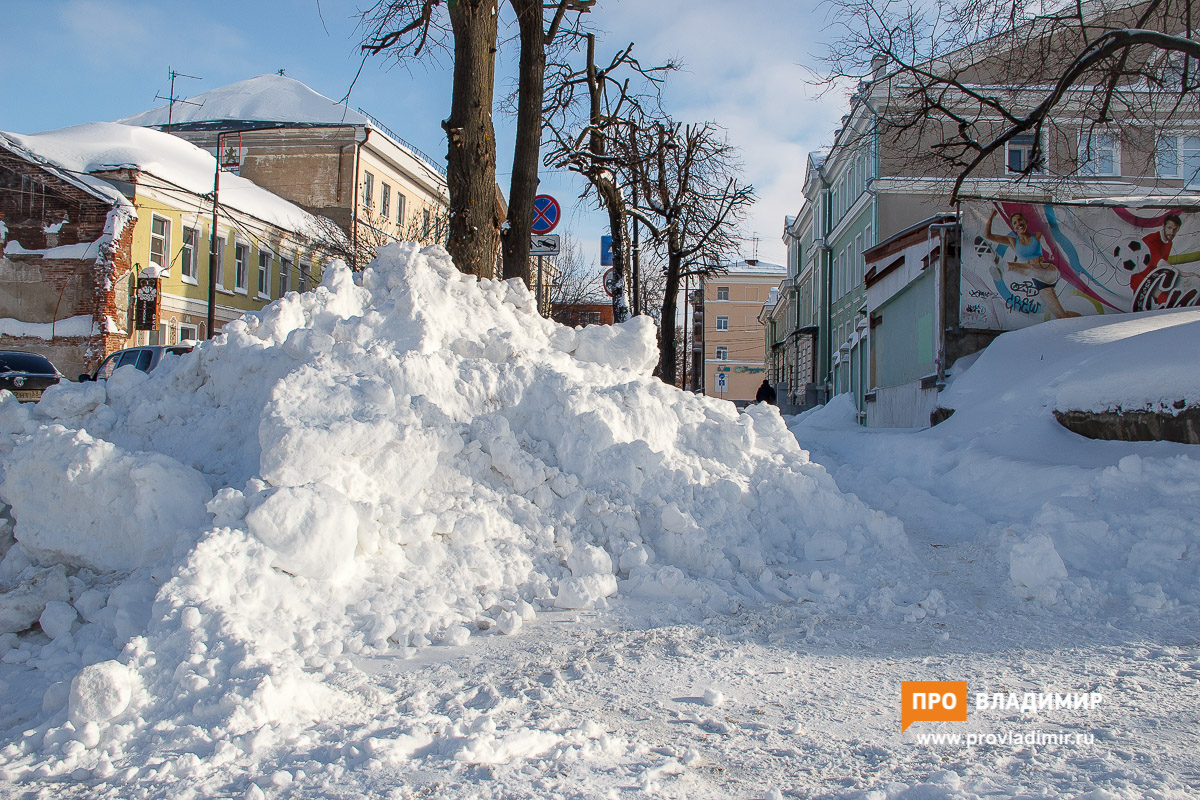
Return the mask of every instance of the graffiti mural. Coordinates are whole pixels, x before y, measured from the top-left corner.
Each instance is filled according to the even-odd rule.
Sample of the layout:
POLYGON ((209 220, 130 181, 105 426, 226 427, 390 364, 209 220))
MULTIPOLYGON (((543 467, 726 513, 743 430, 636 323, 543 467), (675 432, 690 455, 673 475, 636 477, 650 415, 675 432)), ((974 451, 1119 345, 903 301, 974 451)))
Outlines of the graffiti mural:
POLYGON ((1074 206, 1010 202, 964 204, 960 313, 962 327, 995 330, 1013 330, 1050 319, 1200 305, 1200 215, 1193 209, 1074 206))

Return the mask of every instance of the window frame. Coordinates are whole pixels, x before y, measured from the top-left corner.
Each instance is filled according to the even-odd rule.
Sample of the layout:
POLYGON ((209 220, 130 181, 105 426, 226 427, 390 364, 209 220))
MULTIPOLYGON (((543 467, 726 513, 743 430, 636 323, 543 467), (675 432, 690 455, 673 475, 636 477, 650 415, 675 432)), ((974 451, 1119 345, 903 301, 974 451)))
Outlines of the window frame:
POLYGON ((1035 138, 1039 134, 1031 133, 1024 133, 1015 135, 1005 143, 1005 154, 1004 169, 1006 175, 1018 175, 1023 174, 1023 169, 1012 169, 1012 156, 1015 151, 1014 143, 1019 139, 1031 138, 1035 140, 1027 145, 1019 145, 1023 148, 1028 146, 1031 150, 1035 142, 1043 156, 1043 163, 1039 169, 1030 170, 1029 175, 1043 175, 1047 173, 1049 165, 1049 154, 1044 130, 1039 139, 1035 138))
POLYGON ((221 290, 225 290, 224 277, 224 254, 227 243, 226 237, 220 236, 216 236, 216 248, 212 262, 215 275, 215 288, 221 290))
POLYGON ((257 297, 263 299, 271 299, 271 284, 270 279, 274 254, 271 250, 264 248, 260 248, 259 255, 257 297))
POLYGON ((716 324, 715 330, 720 331, 729 331, 729 316, 725 315, 720 315, 716 317, 715 326, 716 324))
POLYGON ((235 239, 234 245, 235 261, 235 280, 234 291, 239 294, 248 295, 248 258, 250 251, 250 246, 244 242, 240 242, 235 239))
POLYGON ((279 272, 280 277, 279 290, 279 297, 283 297, 288 293, 289 289, 290 270, 292 265, 292 260, 281 255, 279 258, 280 267, 279 272))
POLYGON ((1078 150, 1079 171, 1081 175, 1089 177, 1119 177, 1121 173, 1121 138, 1118 131, 1110 130, 1094 130, 1080 131, 1078 150), (1110 171, 1103 172, 1098 169, 1097 151, 1112 150, 1112 162, 1110 171), (1111 139, 1112 143, 1110 147, 1097 146, 1096 140, 1101 137, 1111 139))
POLYGON ((726 286, 716 286, 716 301, 729 301, 730 287, 726 286))
POLYGON ((180 276, 184 282, 194 285, 198 283, 198 269, 196 261, 197 237, 198 229, 183 225, 179 255, 181 269, 180 276))
POLYGON ((728 361, 728 345, 720 345, 715 348, 715 358, 719 361, 728 361))
POLYGON ((173 223, 171 218, 152 213, 151 218, 150 238, 148 264, 158 266, 162 277, 170 276, 171 258, 171 244, 173 223), (154 233, 154 222, 164 222, 164 232, 160 235, 154 233), (157 239, 160 243, 160 254, 158 263, 154 259, 154 244, 157 239))
POLYGON ((391 187, 388 183, 381 181, 380 212, 381 218, 388 221, 390 213, 391 191, 391 187))
POLYGON ((1196 147, 1190 149, 1197 154, 1196 161, 1200 162, 1200 135, 1196 133, 1176 132, 1160 133, 1156 140, 1155 153, 1155 172, 1157 177, 1183 181, 1185 188, 1193 188, 1200 187, 1200 163, 1195 173, 1188 177, 1184 175, 1185 157, 1184 139, 1191 138, 1196 140, 1196 147), (1172 149, 1175 166, 1173 173, 1163 173, 1161 154, 1164 150, 1163 145, 1164 141, 1170 139, 1174 145, 1172 149))
POLYGON ((401 192, 397 190, 396 197, 397 212, 396 219, 397 224, 402 225, 404 221, 406 206, 406 196, 401 192))
POLYGON ((365 208, 369 209, 373 208, 374 175, 370 171, 364 170, 363 175, 363 204, 365 208))

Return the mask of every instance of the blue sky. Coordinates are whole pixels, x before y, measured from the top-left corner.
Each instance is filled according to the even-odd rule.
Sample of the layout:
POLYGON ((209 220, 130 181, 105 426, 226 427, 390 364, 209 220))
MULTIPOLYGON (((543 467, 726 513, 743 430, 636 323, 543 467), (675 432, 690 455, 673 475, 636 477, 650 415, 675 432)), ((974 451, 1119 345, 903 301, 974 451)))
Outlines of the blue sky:
MULTIPOLYGON (((112 120, 163 104, 154 95, 167 95, 169 67, 204 80, 178 79, 175 93, 187 96, 278 69, 337 100, 347 92, 359 64, 354 9, 361 4, 342 0, 212 0, 3 0, 5 42, 0 53, 0 130, 28 133, 97 120, 112 120)), ((644 64, 681 59, 685 69, 671 77, 666 90, 666 107, 678 121, 714 121, 728 129, 732 143, 741 147, 746 179, 755 185, 760 197, 745 228, 748 236, 757 235, 759 258, 783 263, 782 218, 799 210, 805 154, 828 143, 845 104, 840 94, 822 98, 806 82, 822 45, 824 14, 807 3, 722 0, 598 0, 591 17, 600 31, 600 52, 605 55, 632 41, 644 64)), ((379 59, 368 61, 348 103, 363 108, 433 157, 444 157, 445 146, 440 123, 450 109, 448 62, 401 66, 379 59)), ((577 197, 581 187, 571 176, 542 172, 543 190, 557 197, 567 213, 559 229, 580 238, 589 257, 596 258, 605 219, 577 197)), ((512 136, 512 120, 496 115, 501 185, 507 190, 512 136)), ((498 92, 512 78, 516 49, 501 48, 498 92)), ((754 245, 748 241, 742 256, 750 256, 754 245)))

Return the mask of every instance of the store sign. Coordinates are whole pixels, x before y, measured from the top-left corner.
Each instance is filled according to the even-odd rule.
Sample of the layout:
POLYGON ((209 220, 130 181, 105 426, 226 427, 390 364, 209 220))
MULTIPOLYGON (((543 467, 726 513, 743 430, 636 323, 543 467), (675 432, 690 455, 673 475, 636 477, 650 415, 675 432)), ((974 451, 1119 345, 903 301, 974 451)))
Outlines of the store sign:
POLYGON ((156 330, 158 326, 159 306, 161 291, 161 280, 157 278, 138 278, 135 297, 134 330, 156 330))

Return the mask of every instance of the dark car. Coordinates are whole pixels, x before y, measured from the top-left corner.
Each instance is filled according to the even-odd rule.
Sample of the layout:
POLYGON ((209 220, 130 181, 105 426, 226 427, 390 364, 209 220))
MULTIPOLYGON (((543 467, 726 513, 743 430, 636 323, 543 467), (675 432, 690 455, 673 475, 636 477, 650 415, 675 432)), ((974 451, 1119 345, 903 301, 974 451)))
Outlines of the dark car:
POLYGON ((12 392, 20 402, 35 402, 39 400, 45 388, 58 383, 63 376, 46 357, 37 354, 14 351, 0 351, 0 388, 12 392))
POLYGON ((163 355, 184 355, 194 348, 189 345, 151 345, 130 348, 117 351, 109 355, 91 375, 83 374, 79 376, 79 381, 107 380, 117 368, 132 365, 137 369, 149 373, 157 366, 163 355))

